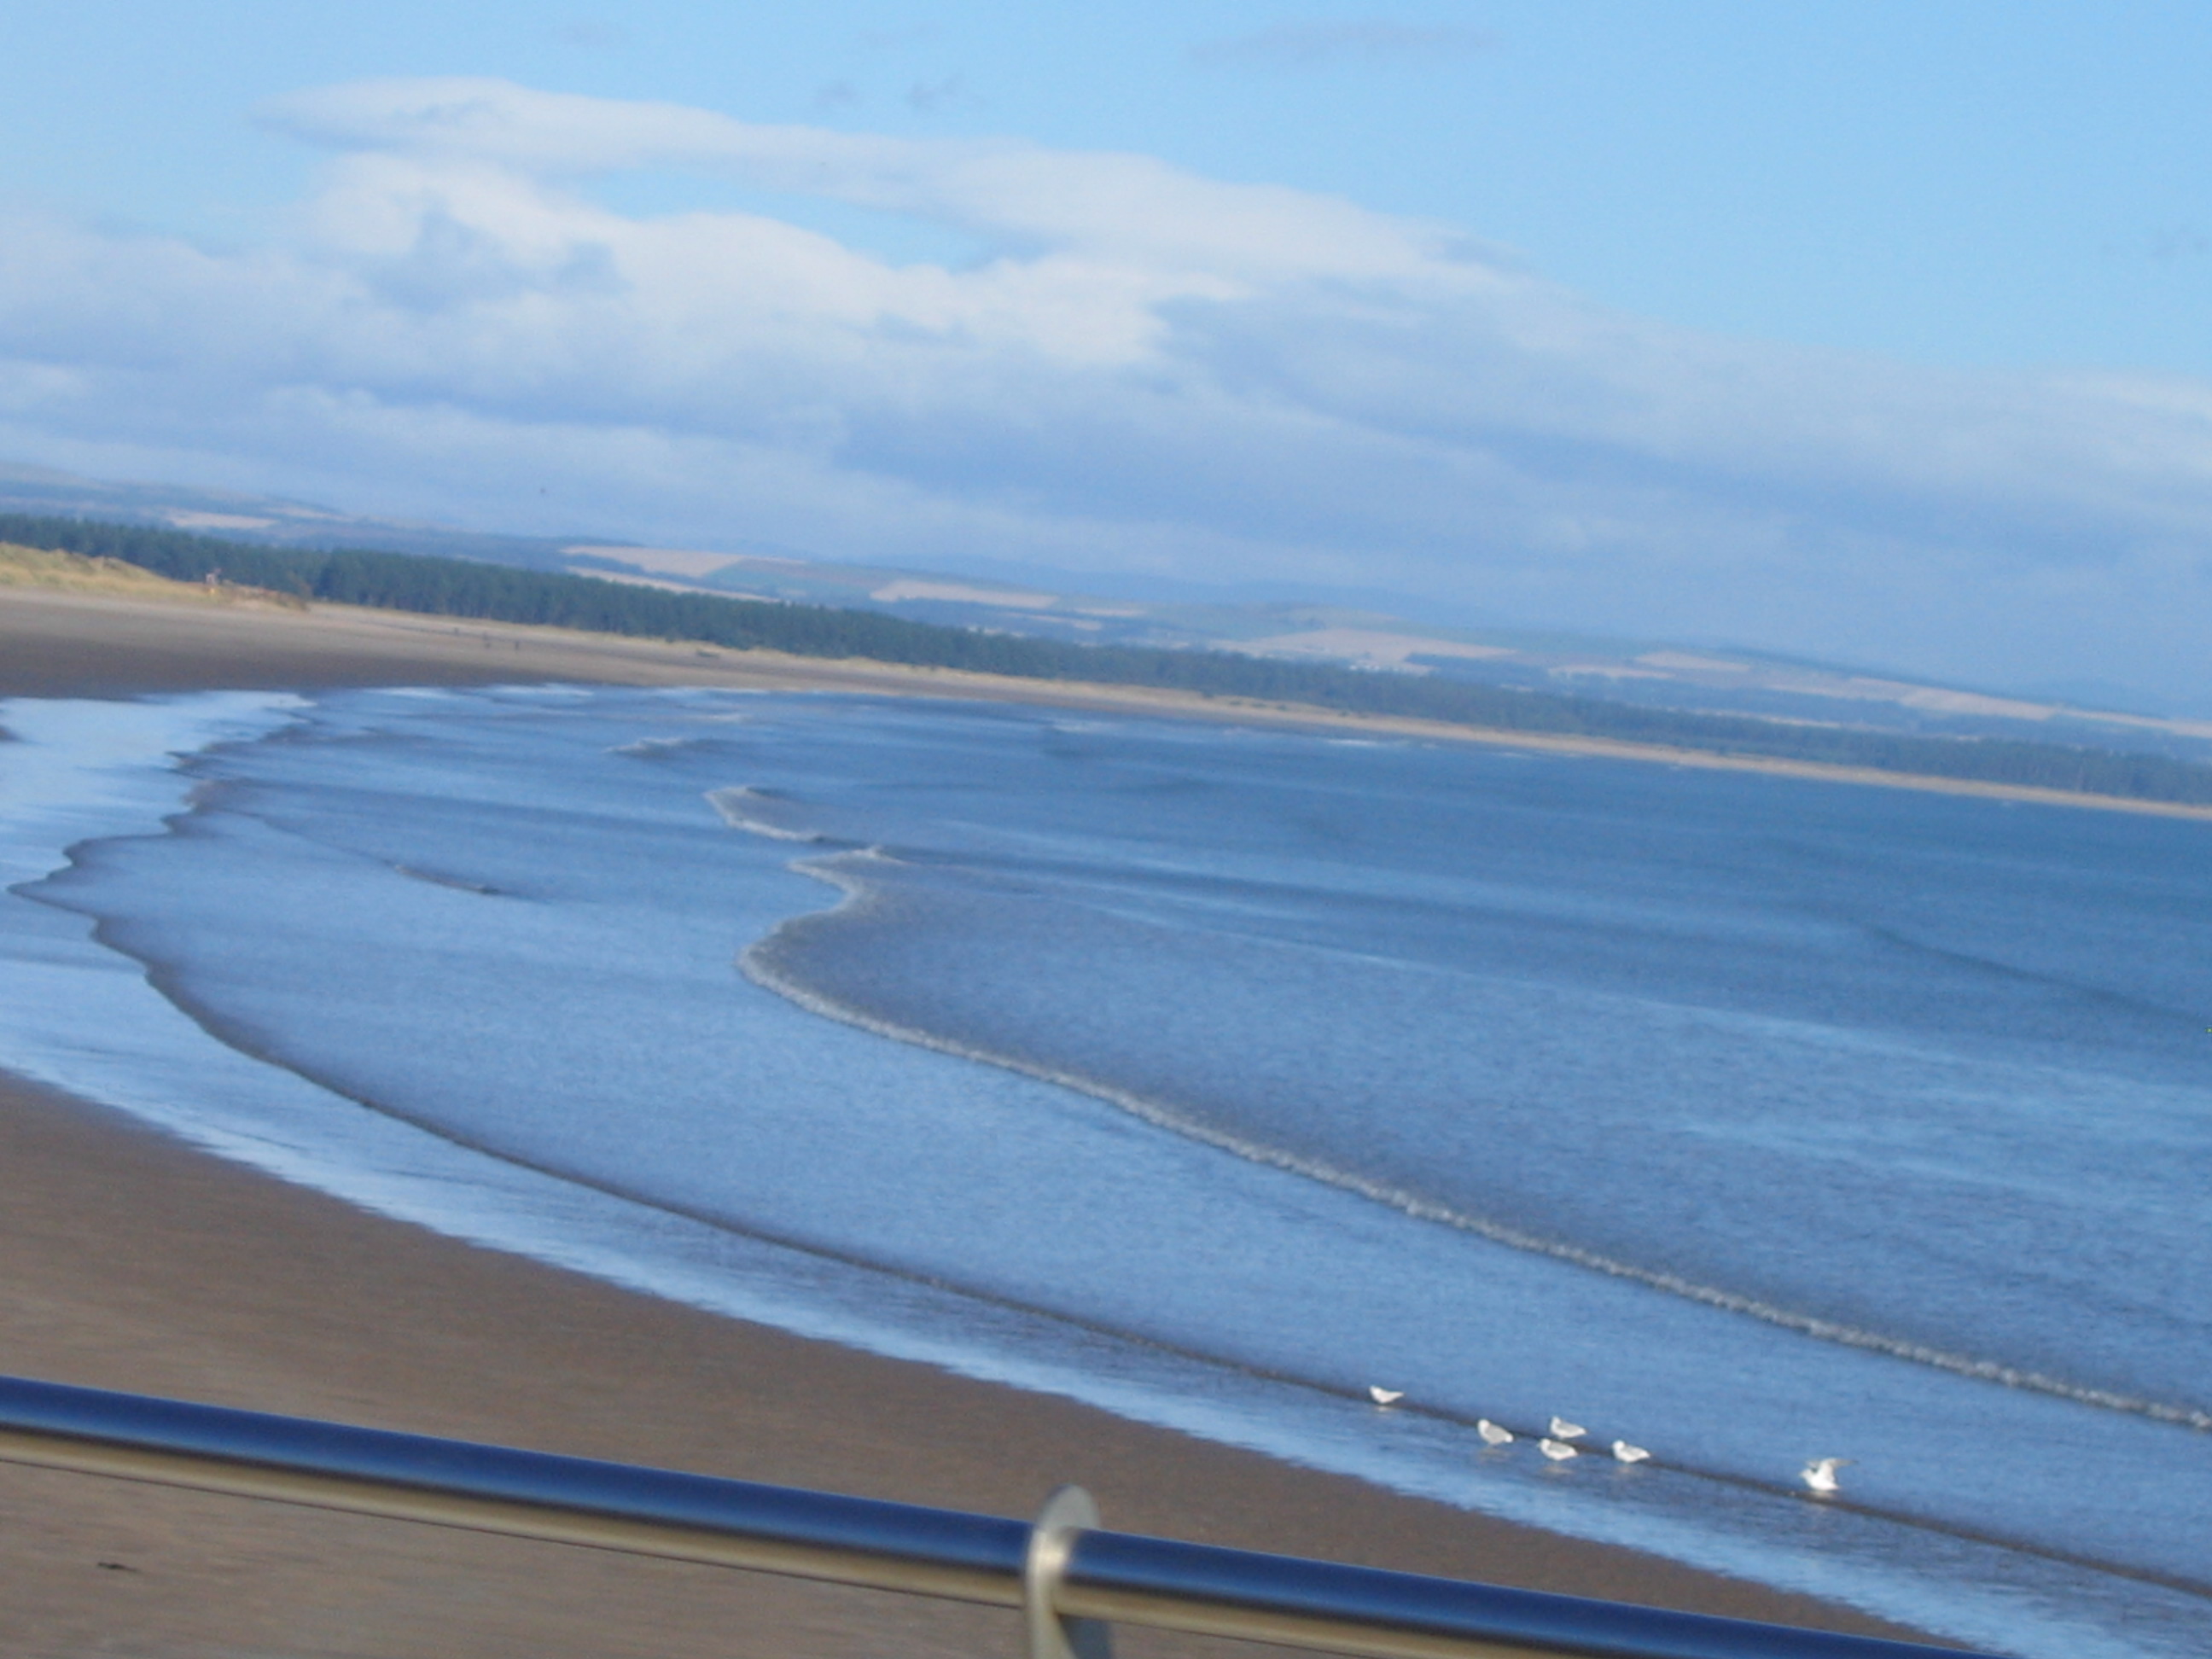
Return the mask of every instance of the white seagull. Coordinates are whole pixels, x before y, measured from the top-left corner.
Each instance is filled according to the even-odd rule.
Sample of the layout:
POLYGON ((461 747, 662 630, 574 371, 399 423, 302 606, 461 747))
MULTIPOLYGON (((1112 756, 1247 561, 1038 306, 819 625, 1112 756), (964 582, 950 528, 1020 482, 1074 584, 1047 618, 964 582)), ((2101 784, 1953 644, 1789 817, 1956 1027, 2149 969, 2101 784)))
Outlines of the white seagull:
POLYGON ((1550 1419, 1549 1429, 1551 1437, 1559 1441, 1571 1441, 1583 1437, 1588 1431, 1585 1427, 1555 1415, 1550 1419))
POLYGON ((1832 1495, 1840 1489, 1835 1471, 1838 1468, 1855 1461, 1847 1458, 1824 1457, 1808 1462, 1801 1473, 1801 1478, 1807 1487, 1818 1495, 1832 1495))
POLYGON ((1575 1458, 1580 1455, 1577 1448, 1557 1439, 1548 1437, 1539 1440, 1539 1449, 1547 1459, 1558 1462, 1575 1458))
POLYGON ((1404 1398, 1404 1391, 1389 1389, 1376 1385, 1369 1385, 1368 1392, 1374 1403, 1379 1406, 1389 1406, 1404 1398))
POLYGON ((1486 1444, 1494 1447, 1513 1443, 1516 1437, 1513 1431, 1486 1419, 1479 1419, 1476 1425, 1478 1433, 1486 1444))
POLYGON ((1612 1442, 1611 1449, 1613 1457, 1620 1462, 1632 1465, 1647 1460, 1650 1457, 1650 1450, 1620 1439, 1612 1442))

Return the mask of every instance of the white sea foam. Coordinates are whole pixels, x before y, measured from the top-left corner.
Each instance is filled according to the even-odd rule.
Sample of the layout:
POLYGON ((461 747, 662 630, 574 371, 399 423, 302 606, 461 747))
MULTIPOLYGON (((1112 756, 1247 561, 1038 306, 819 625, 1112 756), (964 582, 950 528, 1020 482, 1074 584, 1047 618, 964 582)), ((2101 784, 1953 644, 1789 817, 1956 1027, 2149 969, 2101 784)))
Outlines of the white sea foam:
MULTIPOLYGON (((1278 1169, 1381 1204, 1417 1220, 1443 1225, 1516 1249, 1542 1255, 1840 1346, 1875 1352, 1959 1376, 2199 1431, 2212 1430, 2212 1412, 2200 1407, 2142 1399, 1806 1314, 1486 1218, 1328 1163, 1222 1131, 1134 1093, 1088 1077, 886 1020, 813 989, 777 969, 771 960, 788 922, 748 947, 738 962, 750 980, 808 1011, 898 1042, 1000 1068, 1097 1098, 1152 1125, 1258 1164, 1278 1169)), ((793 861, 790 869, 837 888, 842 896, 831 913, 848 912, 872 896, 853 854, 793 861)))
MULTIPOLYGON (((1804 1519, 1813 1506, 1731 1492, 1753 1508, 1689 1521, 1666 1508, 1667 1472, 1643 1482, 1519 1483, 1513 1470, 1474 1469, 1449 1425, 1401 1419, 1387 1434, 1368 1432, 1366 1418, 1308 1389, 1138 1346, 1126 1354, 1088 1332, 1003 1309, 1005 1330, 986 1334, 982 1322, 994 1315, 921 1284, 798 1255, 637 1206, 442 1143, 216 1046, 149 989, 133 964, 110 955, 100 995, 79 998, 56 1081, 146 1112, 222 1151, 454 1233, 738 1314, 1031 1388, 1066 1394, 1135 1416, 1323 1467, 1351 1470, 1412 1492, 1644 1548, 1866 1606, 1991 1649, 2069 1658, 2188 1651, 2202 1600, 2173 1595, 2146 1627, 2094 1572, 2021 1580, 2017 1560, 1985 1561, 1972 1544, 1931 1534, 1904 1559, 1880 1543, 1858 1554, 1869 1518, 1838 1510, 1804 1519)), ((1206 1203, 1236 1194, 1273 1193, 1264 1203, 1231 1197, 1230 1212, 1265 1236, 1284 1211, 1354 1217, 1366 1206, 1324 1195, 1338 1192, 1376 1206, 1373 1231, 1406 1250, 1401 1267, 1497 1243, 1522 1254, 1483 1256, 1481 1296, 1497 1298, 1501 1282, 1542 1285, 1547 1332, 1556 1305, 1580 1310, 1556 1316, 1611 1343, 1632 1345, 1658 1330, 1717 1335, 1717 1351, 1790 1360, 1778 1339, 1691 1310, 1661 1313, 1646 1329, 1632 1310, 1668 1300, 1639 1296, 1647 1285, 1726 1311, 1751 1311, 1591 1254, 1575 1251, 1333 1170, 1322 1160, 1289 1159, 1184 1123, 1154 1103, 1101 1090, 1084 1079, 927 1038, 774 983, 774 962, 747 962, 747 974, 791 1005, 862 1030, 1073 1091, 1114 1109, 1104 1114, 1070 1104, 1085 1121, 1127 1119, 1131 1127, 1085 1140, 1073 1139, 1057 1106, 1012 1121, 1058 1185, 1037 1207, 1056 1215, 1103 1160, 1069 1155, 1073 1152, 1121 1156, 1157 1141, 1136 1123, 1153 1125, 1252 1165, 1250 1175, 1207 1176, 1206 1203), (1380 1206, 1469 1235, 1466 1244, 1402 1238, 1380 1206), (1314 1198, 1280 1195, 1298 1185, 1267 1174, 1269 1167, 1313 1184, 1314 1198), (1545 1261, 1595 1273, 1555 1272, 1545 1261)), ((848 914, 884 890, 872 874, 897 860, 874 848, 816 853, 792 867, 837 890, 836 910, 848 914)), ((145 832, 182 803, 182 782, 155 749, 146 758, 143 791, 129 791, 131 812, 108 816, 103 834, 145 832)), ((1979 1401, 1960 1383, 1933 1378, 1901 1386, 1898 1398, 1992 1409, 1991 1423, 2055 1423, 2062 1408, 2051 1401, 1979 1401)), ((0 995, 0 1028, 34 1034, 56 1053, 45 965, 28 963, 8 977, 21 995, 0 995)), ((1808 1375, 1862 1381, 1887 1391, 1883 1375, 1904 1370, 1840 1354, 1820 1358, 1808 1375)), ((2114 1421, 2094 1444, 2157 1448, 2171 1436, 2114 1421)), ((740 817, 793 819, 801 805, 787 798, 759 793, 740 817)), ((1647 1372, 1642 1370, 1601 1421, 1636 1429, 1618 1403, 1642 1401, 1647 1372)), ((768 871, 787 855, 730 842, 746 868, 768 871)), ((1566 1357, 1565 1375, 1583 1376, 1587 1358, 1531 1328, 1529 1338, 1566 1357)), ((839 1097, 848 1091, 829 1045, 817 1087, 839 1097)), ((1481 1316, 1473 1290, 1436 1280, 1466 1319, 1481 1316)), ((732 826, 775 842, 817 839, 779 824, 732 826)), ((1006 1087, 980 1073, 954 1083, 957 1094, 981 1094, 1006 1087)), ((917 1079, 945 1063, 917 1054, 891 1070, 917 1079)), ((1456 1371, 1443 1366, 1419 1386, 1443 1395, 1456 1371)), ((1881 1431, 1863 1424, 1848 1450, 1882 1443, 1881 1431)), ((434 847, 416 856, 428 870, 443 867, 434 847)), ((48 845, 40 871, 58 863, 58 848, 48 845)), ((1894 1462, 1910 1437, 1886 1445, 1894 1462)), ((788 914, 787 893, 771 913, 788 914)))
POLYGON ((679 751, 696 743, 696 739, 681 738, 648 737, 610 748, 606 752, 611 754, 644 758, 653 758, 679 751))
POLYGON ((758 790, 739 785, 711 791, 704 797, 730 828, 768 839, 817 845, 828 838, 816 832, 788 829, 766 822, 755 815, 760 802, 768 799, 758 790))
POLYGON ((218 742, 249 739, 285 724, 305 701, 289 693, 217 692, 129 702, 27 699, 0 702, 0 726, 14 734, 15 741, 0 744, 0 887, 36 878, 59 867, 68 844, 93 836, 156 827, 160 817, 182 804, 172 762, 218 742))

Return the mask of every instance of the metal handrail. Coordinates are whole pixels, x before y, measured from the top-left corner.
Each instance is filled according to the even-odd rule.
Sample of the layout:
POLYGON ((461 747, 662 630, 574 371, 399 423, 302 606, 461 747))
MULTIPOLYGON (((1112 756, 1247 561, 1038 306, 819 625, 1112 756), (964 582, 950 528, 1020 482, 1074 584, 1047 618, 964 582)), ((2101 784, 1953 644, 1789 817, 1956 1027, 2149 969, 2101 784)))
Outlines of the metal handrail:
POLYGON ((1027 1610, 1036 1650, 1060 1635, 1079 1653, 1102 1650, 1097 1621, 1115 1621, 1388 1659, 1501 1659, 1505 1656, 1570 1655, 1603 1659, 1925 1659, 1949 1650, 1099 1530, 1085 1498, 1064 1490, 1036 1527, 1016 1520, 0 1376, 0 1461, 1027 1610))

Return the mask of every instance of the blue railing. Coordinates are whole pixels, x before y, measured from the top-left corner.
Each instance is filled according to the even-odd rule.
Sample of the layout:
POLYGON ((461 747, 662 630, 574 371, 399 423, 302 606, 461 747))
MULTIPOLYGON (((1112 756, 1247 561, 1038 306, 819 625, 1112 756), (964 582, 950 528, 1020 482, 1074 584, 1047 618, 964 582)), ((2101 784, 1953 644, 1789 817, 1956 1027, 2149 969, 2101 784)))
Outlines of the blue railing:
POLYGON ((1104 1531, 1086 1495, 1064 1487, 1032 1522, 0 1376, 0 1460, 1024 1610, 1033 1659, 1102 1659, 1112 1621, 1389 1659, 1497 1659, 1504 1655, 1571 1655, 1607 1659, 1924 1659, 1949 1650, 1104 1531))

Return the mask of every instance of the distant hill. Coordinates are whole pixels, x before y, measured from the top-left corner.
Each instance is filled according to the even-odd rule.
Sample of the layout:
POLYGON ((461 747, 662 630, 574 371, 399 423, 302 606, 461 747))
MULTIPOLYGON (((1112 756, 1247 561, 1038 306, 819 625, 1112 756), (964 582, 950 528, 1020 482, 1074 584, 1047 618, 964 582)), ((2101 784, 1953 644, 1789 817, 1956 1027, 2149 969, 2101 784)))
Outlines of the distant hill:
POLYGON ((2121 687, 2063 688, 2080 695, 2008 695, 1735 647, 1527 630, 1434 628, 1385 612, 1321 604, 1255 604, 1107 597, 967 574, 839 562, 740 538, 719 549, 648 547, 597 538, 496 536, 355 514, 280 498, 155 484, 108 483, 33 467, 0 465, 0 510, 152 526, 214 535, 240 544, 326 550, 353 548, 436 556, 539 572, 591 575, 642 588, 873 612, 940 626, 1067 643, 1235 652, 1288 663, 1326 665, 1680 713, 1732 715, 1914 736, 1971 737, 2112 749, 2191 760, 2212 759, 2212 722, 2138 711, 2121 687))
POLYGON ((961 670, 1026 679, 1147 687, 1242 702, 1444 722, 1495 732, 1577 738, 2162 802, 2212 805, 2212 766, 2163 756, 1985 737, 1929 737, 1739 715, 1667 710, 1619 702, 1475 684, 1437 674, 1382 672, 1270 653, 1066 641, 930 623, 875 611, 684 591, 664 586, 388 550, 260 546, 159 526, 0 513, 0 543, 73 555, 95 573, 113 562, 219 591, 236 586, 318 601, 842 659, 961 670))

